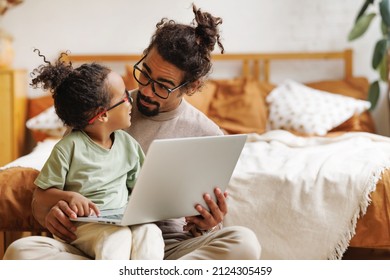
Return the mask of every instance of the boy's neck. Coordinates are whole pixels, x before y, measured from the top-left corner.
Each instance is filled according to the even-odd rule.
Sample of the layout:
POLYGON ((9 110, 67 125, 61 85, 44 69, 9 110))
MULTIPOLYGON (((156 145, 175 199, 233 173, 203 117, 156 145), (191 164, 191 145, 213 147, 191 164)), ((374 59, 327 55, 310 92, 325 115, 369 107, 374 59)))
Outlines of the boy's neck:
POLYGON ((111 148, 114 141, 114 131, 111 130, 109 131, 103 128, 95 129, 92 127, 87 127, 82 130, 95 142, 95 143, 102 147, 106 149, 110 149, 111 148))

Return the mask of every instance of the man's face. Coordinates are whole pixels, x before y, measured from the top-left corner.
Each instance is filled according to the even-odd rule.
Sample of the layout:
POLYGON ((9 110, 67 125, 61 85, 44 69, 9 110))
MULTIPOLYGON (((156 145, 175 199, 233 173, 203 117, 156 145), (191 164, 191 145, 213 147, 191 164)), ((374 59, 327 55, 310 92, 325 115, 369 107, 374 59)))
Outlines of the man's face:
MULTIPOLYGON (((178 86, 183 82, 184 72, 172 64, 165 61, 159 54, 155 48, 153 48, 144 59, 140 65, 137 66, 149 77, 153 80, 157 82, 165 88, 172 89, 178 86)), ((181 103, 183 96, 183 92, 176 90, 170 93, 166 99, 164 99, 156 95, 153 91, 153 86, 156 91, 156 84, 150 83, 145 86, 139 85, 139 89, 136 100, 139 111, 146 116, 153 116, 157 115, 161 112, 168 112, 177 108, 181 103)))

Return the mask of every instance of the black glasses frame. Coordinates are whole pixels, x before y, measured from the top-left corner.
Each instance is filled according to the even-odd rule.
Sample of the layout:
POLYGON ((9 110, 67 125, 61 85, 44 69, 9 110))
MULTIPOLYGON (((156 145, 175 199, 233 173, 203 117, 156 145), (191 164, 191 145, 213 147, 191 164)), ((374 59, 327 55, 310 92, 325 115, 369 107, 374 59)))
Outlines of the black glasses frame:
POLYGON ((151 85, 152 90, 155 95, 162 99, 168 99, 171 93, 183 87, 189 83, 189 81, 187 81, 173 88, 169 88, 167 87, 163 84, 153 79, 145 72, 138 67, 139 64, 144 60, 146 56, 144 56, 141 60, 136 63, 133 68, 133 76, 139 85, 146 86, 151 85), (159 86, 167 91, 167 96, 162 96, 156 92, 154 84, 158 84, 159 86), (137 76, 135 71, 138 71, 148 79, 146 83, 141 82, 137 76))

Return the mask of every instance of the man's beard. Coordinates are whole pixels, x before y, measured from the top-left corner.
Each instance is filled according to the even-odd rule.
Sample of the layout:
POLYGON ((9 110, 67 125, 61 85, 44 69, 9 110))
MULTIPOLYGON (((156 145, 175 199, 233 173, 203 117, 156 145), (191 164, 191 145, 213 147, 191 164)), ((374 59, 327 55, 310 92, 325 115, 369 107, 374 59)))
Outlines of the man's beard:
POLYGON ((139 112, 148 117, 155 116, 159 114, 160 105, 158 102, 154 101, 152 101, 149 97, 145 96, 139 91, 138 90, 137 97, 137 105, 139 112), (149 109, 151 108, 145 106, 142 104, 141 104, 140 100, 141 100, 149 104, 150 104, 157 106, 153 109, 149 109))

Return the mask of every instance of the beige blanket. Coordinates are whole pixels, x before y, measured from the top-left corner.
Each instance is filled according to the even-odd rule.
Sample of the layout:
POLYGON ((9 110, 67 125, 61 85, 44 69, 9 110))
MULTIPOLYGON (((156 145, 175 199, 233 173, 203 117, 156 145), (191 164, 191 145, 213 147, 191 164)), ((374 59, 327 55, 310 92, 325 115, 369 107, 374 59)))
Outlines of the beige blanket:
POLYGON ((225 225, 244 225, 254 230, 262 246, 262 259, 340 259, 345 251, 354 232, 358 217, 364 213, 370 201, 369 194, 374 190, 382 171, 390 166, 390 138, 367 133, 348 133, 338 137, 330 138, 312 137, 308 138, 298 137, 285 131, 273 131, 260 135, 250 134, 228 187, 229 197, 229 212, 225 220, 225 225))

